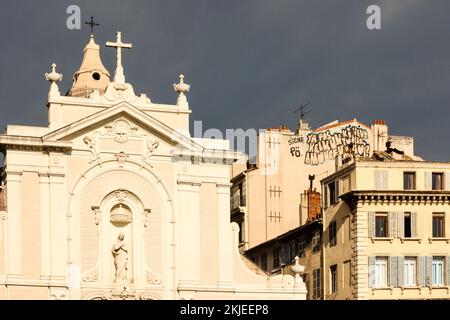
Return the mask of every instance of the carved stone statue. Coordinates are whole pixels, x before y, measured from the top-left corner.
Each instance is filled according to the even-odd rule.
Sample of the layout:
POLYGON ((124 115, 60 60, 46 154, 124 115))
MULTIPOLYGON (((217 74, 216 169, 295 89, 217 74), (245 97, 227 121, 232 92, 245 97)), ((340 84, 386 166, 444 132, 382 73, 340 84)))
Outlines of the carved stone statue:
POLYGON ((124 239, 125 235, 122 233, 120 233, 112 249, 112 253, 114 258, 114 263, 116 271, 115 276, 115 282, 122 282, 126 280, 127 276, 127 269, 128 251, 124 239))

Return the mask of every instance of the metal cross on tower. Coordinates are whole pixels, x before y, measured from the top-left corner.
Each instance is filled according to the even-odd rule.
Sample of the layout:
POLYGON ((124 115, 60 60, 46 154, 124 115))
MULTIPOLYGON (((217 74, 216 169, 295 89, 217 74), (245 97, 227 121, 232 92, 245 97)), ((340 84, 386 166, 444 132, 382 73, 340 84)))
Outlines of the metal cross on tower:
POLYGON ((89 22, 85 22, 85 24, 90 26, 91 30, 91 34, 93 34, 94 28, 95 26, 99 26, 99 24, 94 22, 94 20, 93 16, 91 16, 91 20, 89 22))

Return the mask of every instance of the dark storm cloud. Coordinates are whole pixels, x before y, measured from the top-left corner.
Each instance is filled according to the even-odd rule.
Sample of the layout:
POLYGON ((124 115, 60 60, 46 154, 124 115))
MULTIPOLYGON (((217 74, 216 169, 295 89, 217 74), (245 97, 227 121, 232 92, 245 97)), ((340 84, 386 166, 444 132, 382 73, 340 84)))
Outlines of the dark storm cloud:
POLYGON ((416 136, 416 152, 428 159, 450 161, 450 149, 446 142, 450 133, 448 123, 450 99, 450 2, 443 0, 336 1, 312 0, 258 0, 97 1, 26 1, 2 2, 0 9, 0 21, 2 45, 0 65, 1 128, 8 124, 47 125, 46 104, 48 85, 43 76, 54 61, 64 76, 60 89, 65 93, 71 84, 71 76, 81 62, 82 50, 88 39, 88 29, 83 25, 82 31, 71 31, 65 28, 67 5, 77 4, 81 7, 83 23, 92 15, 101 25, 96 32, 96 42, 102 45, 102 60, 110 72, 114 71, 114 50, 103 47, 105 42, 114 39, 116 30, 121 30, 124 42, 133 42, 134 50, 124 52, 125 74, 137 93, 146 92, 154 102, 175 103, 176 97, 171 87, 179 73, 184 73, 191 88, 188 98, 193 111, 192 120, 203 120, 203 128, 265 128, 282 122, 295 129, 297 120, 292 111, 302 102, 311 101, 312 112, 309 116, 314 127, 336 119, 357 118, 369 124, 374 119, 387 119, 392 134, 416 136), (366 7, 371 4, 379 4, 382 11, 382 30, 370 31, 366 28, 366 7))

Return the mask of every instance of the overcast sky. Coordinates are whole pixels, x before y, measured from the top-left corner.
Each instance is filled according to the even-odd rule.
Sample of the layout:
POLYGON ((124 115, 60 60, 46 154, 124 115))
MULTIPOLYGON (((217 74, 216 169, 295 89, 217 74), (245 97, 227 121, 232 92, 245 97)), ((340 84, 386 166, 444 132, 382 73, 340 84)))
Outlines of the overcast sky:
POLYGON ((47 125, 47 110, 45 106, 49 85, 44 76, 53 61, 65 76, 59 88, 64 93, 70 88, 72 75, 80 65, 83 48, 88 41, 89 29, 84 23, 81 30, 67 30, 66 25, 66 9, 71 4, 80 5, 83 23, 92 15, 101 25, 95 30, 96 42, 102 45, 102 59, 107 69, 113 74, 115 63, 114 49, 103 47, 106 41, 115 40, 115 31, 122 30, 122 41, 133 43, 133 49, 122 54, 127 81, 133 84, 136 93, 147 93, 155 103, 175 103, 176 99, 171 83, 177 82, 179 72, 192 87, 188 97, 193 112, 191 120, 203 120, 203 128, 264 128, 283 123, 295 129, 298 116, 292 112, 301 103, 311 101, 310 121, 313 128, 336 119, 344 120, 356 118, 368 124, 374 119, 386 119, 391 134, 415 136, 416 153, 430 160, 449 161, 450 111, 450 0, 390 0, 386 1, 340 0, 248 0, 68 1, 32 1, 16 0, 1 3, 0 10, 1 55, 0 90, 1 105, 0 128, 8 124, 47 125), (381 30, 368 30, 366 26, 367 8, 371 3, 381 6, 381 30))

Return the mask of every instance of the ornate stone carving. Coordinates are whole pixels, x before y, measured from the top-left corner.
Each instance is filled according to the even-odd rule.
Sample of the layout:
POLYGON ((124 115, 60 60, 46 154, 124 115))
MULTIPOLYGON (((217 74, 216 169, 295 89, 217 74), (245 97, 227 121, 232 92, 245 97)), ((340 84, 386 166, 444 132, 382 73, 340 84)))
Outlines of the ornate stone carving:
POLYGON ((147 228, 148 224, 149 217, 148 217, 151 212, 151 209, 144 209, 143 216, 143 224, 145 228, 146 226, 147 228))
POLYGON ((116 160, 118 161, 119 167, 123 167, 128 157, 128 154, 127 154, 122 151, 122 152, 115 154, 116 160))
POLYGON ((132 213, 130 209, 125 204, 121 203, 120 203, 112 208, 110 215, 110 219, 111 223, 116 224, 126 225, 132 221, 132 213))
POLYGON ((116 197, 119 202, 124 202, 125 199, 128 198, 129 194, 128 190, 120 189, 114 192, 114 196, 116 197))
POLYGON ((143 157, 144 162, 152 167, 152 164, 150 163, 150 159, 155 151, 159 146, 159 142, 157 141, 152 140, 150 137, 146 137, 145 139, 146 145, 146 153, 143 157))
POLYGON ((87 135, 83 138, 83 142, 88 146, 89 150, 92 154, 92 157, 90 163, 94 162, 101 159, 100 158, 98 151, 97 153, 97 148, 95 140, 95 137, 87 135))
POLYGON ((101 220, 101 216, 100 209, 98 206, 93 206, 91 207, 94 213, 95 223, 98 226, 101 220))
POLYGON ((112 249, 112 253, 114 258, 114 264, 116 272, 115 273, 115 277, 114 282, 119 283, 127 282, 127 276, 128 250, 124 240, 125 236, 123 233, 120 233, 112 249))
POLYGON ((67 293, 66 289, 52 288, 51 288, 49 293, 50 299, 55 300, 62 300, 65 298, 67 298, 67 293))
POLYGON ((117 142, 122 144, 128 142, 129 138, 134 137, 138 137, 137 130, 138 132, 138 128, 136 127, 131 126, 128 122, 122 119, 119 119, 112 124, 114 125, 108 125, 104 127, 108 130, 105 134, 106 135, 111 135, 114 139, 117 142))
POLYGON ((83 282, 89 283, 90 282, 97 282, 99 279, 99 273, 98 268, 96 265, 95 267, 88 270, 83 274, 82 278, 83 282))
POLYGON ((146 271, 146 282, 155 285, 159 285, 161 282, 161 275, 148 269, 146 271))

